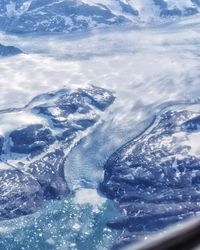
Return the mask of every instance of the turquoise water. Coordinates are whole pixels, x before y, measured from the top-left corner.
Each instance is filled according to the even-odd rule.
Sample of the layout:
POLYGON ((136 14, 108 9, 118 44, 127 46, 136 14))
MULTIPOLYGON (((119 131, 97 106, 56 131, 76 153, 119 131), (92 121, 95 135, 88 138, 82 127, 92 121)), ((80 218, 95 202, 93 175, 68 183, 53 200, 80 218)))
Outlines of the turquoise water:
POLYGON ((106 227, 106 223, 108 220, 117 216, 116 211, 111 202, 100 196, 93 190, 88 190, 89 193, 94 192, 92 198, 94 202, 91 204, 88 203, 88 198, 83 196, 84 192, 79 195, 71 195, 66 200, 46 202, 41 210, 34 214, 7 221, 1 221, 0 226, 0 250, 35 249, 55 249, 64 250, 71 249, 69 250, 81 249, 100 250, 109 249, 112 245, 113 241, 116 239, 118 232, 112 231, 106 227))

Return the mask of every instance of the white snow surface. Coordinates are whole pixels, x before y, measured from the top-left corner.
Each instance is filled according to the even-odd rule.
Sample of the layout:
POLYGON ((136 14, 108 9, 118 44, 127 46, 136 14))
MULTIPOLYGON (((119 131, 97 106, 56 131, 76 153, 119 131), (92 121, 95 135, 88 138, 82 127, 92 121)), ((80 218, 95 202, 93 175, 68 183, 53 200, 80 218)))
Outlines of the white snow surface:
POLYGON ((24 105, 38 94, 58 89, 64 86, 71 88, 79 86, 86 86, 90 84, 98 85, 116 91, 117 99, 117 105, 121 107, 120 102, 126 100, 126 105, 125 109, 132 109, 138 101, 146 105, 154 103, 159 103, 171 100, 196 98, 200 95, 197 90, 199 85, 199 42, 200 37, 199 28, 200 16, 196 16, 168 26, 164 26, 156 28, 124 31, 120 30, 112 32, 95 32, 87 36, 75 35, 66 35, 33 37, 29 36, 22 37, 0 34, 1 43, 15 45, 23 50, 27 53, 14 57, 2 58, 0 61, 0 68, 1 72, 0 85, 1 92, 0 101, 0 109, 11 107, 20 107, 24 105))
POLYGON ((1 119, 0 128, 0 135, 5 135, 5 134, 17 129, 21 127, 24 127, 31 124, 37 124, 44 123, 44 120, 40 117, 29 112, 14 112, 10 113, 0 114, 0 121, 1 119))

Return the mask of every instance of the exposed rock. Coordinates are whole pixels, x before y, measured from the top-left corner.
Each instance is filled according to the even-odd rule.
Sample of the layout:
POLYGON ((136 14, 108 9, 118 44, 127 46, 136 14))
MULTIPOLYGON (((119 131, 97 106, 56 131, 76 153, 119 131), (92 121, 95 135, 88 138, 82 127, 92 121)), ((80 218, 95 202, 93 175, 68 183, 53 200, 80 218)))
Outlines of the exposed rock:
POLYGON ((23 154, 36 153, 40 153, 40 152, 45 150, 45 148, 46 148, 56 140, 54 136, 52 136, 51 130, 47 128, 45 128, 40 124, 35 124, 37 125, 32 125, 28 126, 25 128, 14 131, 10 133, 10 137, 12 141, 11 147, 11 151, 14 152, 23 154))
POLYGON ((189 0, 184 3, 184 1, 176 0, 172 1, 168 0, 149 0, 149 4, 142 0, 138 3, 134 1, 124 0, 97 1, 91 0, 87 1, 83 0, 76 1, 76 0, 55 1, 49 0, 34 0, 30 1, 24 0, 5 0, 0 2, 0 29, 5 31, 17 33, 38 32, 68 32, 89 30, 100 27, 107 27, 115 25, 128 24, 132 24, 137 25, 146 23, 157 22, 157 23, 170 21, 173 18, 177 18, 194 15, 199 12, 200 6, 199 0, 189 0))
POLYGON ((144 236, 154 231, 160 230, 169 225, 185 218, 200 210, 199 206, 200 198, 200 146, 199 113, 183 108, 177 112, 175 108, 165 112, 157 118, 153 126, 136 139, 134 139, 123 146, 110 157, 105 166, 105 174, 101 189, 108 197, 116 202, 122 212, 122 217, 108 223, 111 228, 123 229, 123 233, 116 244, 122 245, 126 243, 139 239, 140 236, 144 236))
POLYGON ((13 112, 18 120, 18 114, 23 115, 26 124, 19 126, 5 135, 5 139, 0 139, 1 160, 0 165, 0 189, 1 193, 0 208, 0 219, 11 218, 36 211, 44 199, 60 199, 67 196, 69 189, 64 176, 64 164, 65 160, 72 147, 87 133, 82 133, 93 126, 99 121, 101 112, 114 102, 114 97, 110 91, 93 86, 87 89, 70 90, 64 89, 58 91, 37 96, 24 108, 16 110, 9 110, 8 115, 13 112), (31 116, 35 119, 28 121, 26 119, 26 115, 31 116), (32 122, 36 119, 41 121, 41 124, 32 122), (2 146, 4 141, 5 152, 2 152, 2 146))
POLYGON ((12 56, 17 55, 23 53, 21 50, 13 46, 5 46, 1 44, 0 45, 0 56, 12 56))
POLYGON ((0 191, 1 195, 0 204, 0 218, 9 219, 34 212, 35 212, 42 203, 43 199, 43 191, 40 185, 36 179, 32 176, 23 172, 23 173, 16 169, 7 166, 0 162, 0 191))
POLYGON ((1 135, 0 138, 0 157, 3 151, 3 147, 4 139, 1 135))

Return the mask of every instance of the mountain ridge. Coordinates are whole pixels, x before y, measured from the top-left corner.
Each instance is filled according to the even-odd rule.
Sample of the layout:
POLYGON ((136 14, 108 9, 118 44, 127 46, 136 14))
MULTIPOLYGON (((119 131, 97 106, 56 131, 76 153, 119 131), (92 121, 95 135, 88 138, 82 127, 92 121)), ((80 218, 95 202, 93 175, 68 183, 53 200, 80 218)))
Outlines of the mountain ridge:
POLYGON ((12 56, 20 54, 24 53, 23 52, 23 51, 16 47, 12 46, 7 46, 0 43, 0 56, 4 57, 7 56, 12 56))
POLYGON ((95 0, 66 0, 62 1, 44 0, 19 0, 4 0, 0 5, 0 30, 15 33, 40 32, 69 32, 87 30, 93 28, 98 28, 122 24, 133 24, 135 25, 166 22, 172 19, 194 15, 200 12, 200 1, 198 0, 177 1, 165 0, 145 0, 141 1, 137 0, 105 0, 101 1, 95 0))

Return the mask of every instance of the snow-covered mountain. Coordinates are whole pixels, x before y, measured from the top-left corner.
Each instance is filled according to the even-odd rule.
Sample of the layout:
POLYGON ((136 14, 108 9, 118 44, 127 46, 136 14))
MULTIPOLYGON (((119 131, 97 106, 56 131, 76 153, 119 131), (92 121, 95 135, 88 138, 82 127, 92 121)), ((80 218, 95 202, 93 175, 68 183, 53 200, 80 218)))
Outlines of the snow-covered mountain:
POLYGON ((27 105, 23 108, 15 109, 9 109, 0 111, 1 126, 0 127, 0 190, 1 194, 0 215, 0 219, 12 218, 31 213, 37 210, 45 198, 52 199, 64 198, 69 192, 68 186, 65 179, 64 172, 64 163, 65 159, 72 148, 82 138, 88 134, 87 130, 92 127, 99 121, 101 113, 114 102, 114 97, 111 92, 101 88, 91 86, 90 88, 71 91, 67 89, 62 89, 58 91, 44 94, 37 96, 27 105))
POLYGON ((97 27, 104 27, 112 25, 125 24, 132 24, 157 22, 161 22, 170 20, 173 18, 197 14, 200 10, 200 0, 116 0, 46 0, 5 0, 0 2, 0 29, 5 31, 14 32, 22 32, 22 33, 39 31, 40 32, 52 32, 69 31, 67 32, 89 29, 97 27))
POLYGON ((105 171, 104 180, 101 186, 102 191, 119 206, 122 216, 108 223, 111 228, 122 229, 123 231, 117 242, 120 246, 127 243, 138 240, 138 238, 143 237, 153 232, 161 230, 167 226, 182 220, 188 217, 193 213, 199 211, 199 189, 200 185, 199 164, 200 160, 199 155, 199 146, 198 142, 200 134, 200 121, 199 104, 187 107, 172 107, 155 117, 151 125, 141 135, 119 148, 109 159, 105 165, 105 171))
POLYGON ((0 44, 0 56, 10 56, 17 55, 23 53, 21 50, 13 46, 7 46, 0 44))

